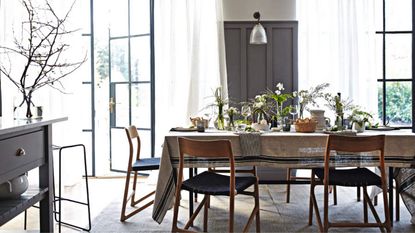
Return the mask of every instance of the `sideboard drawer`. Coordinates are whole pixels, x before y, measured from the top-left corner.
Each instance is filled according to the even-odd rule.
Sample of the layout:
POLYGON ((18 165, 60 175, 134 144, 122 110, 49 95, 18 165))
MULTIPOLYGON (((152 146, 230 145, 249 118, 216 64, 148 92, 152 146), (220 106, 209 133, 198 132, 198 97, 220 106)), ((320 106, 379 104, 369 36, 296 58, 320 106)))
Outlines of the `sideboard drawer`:
POLYGON ((42 130, 7 138, 0 141, 0 175, 1 175, 24 168, 30 169, 39 166, 39 161, 44 160, 45 155, 44 146, 45 145, 44 138, 44 132, 42 130))

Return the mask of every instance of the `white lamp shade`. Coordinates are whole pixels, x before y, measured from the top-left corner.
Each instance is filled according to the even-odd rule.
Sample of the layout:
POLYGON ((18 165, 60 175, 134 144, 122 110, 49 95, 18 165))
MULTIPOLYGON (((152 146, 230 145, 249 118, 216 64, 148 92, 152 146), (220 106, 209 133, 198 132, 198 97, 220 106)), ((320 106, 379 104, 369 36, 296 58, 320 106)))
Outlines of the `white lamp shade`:
POLYGON ((264 27, 259 23, 257 23, 252 30, 250 36, 250 44, 266 44, 267 42, 267 36, 264 27))

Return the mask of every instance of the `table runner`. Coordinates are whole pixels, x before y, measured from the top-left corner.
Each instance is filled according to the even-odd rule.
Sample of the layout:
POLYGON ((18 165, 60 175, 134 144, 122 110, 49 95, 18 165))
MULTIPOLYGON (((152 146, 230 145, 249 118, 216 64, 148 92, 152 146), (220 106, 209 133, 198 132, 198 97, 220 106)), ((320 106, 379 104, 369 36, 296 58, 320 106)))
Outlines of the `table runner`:
MULTIPOLYGON (((188 132, 190 133, 170 133, 165 138, 161 160, 159 177, 158 179, 155 200, 153 210, 153 219, 159 223, 161 223, 167 211, 172 205, 175 189, 174 177, 175 173, 174 168, 178 167, 179 155, 177 138, 181 136, 201 140, 226 139, 231 140, 236 166, 261 166, 287 168, 314 168, 323 166, 325 145, 328 135, 320 133, 265 133, 260 135, 261 155, 252 155, 242 156, 239 136, 231 132, 211 133, 208 132, 204 133, 188 132)), ((415 167, 414 159, 415 153, 415 135, 408 130, 386 132, 385 151, 385 162, 386 166, 397 167, 415 167)), ((210 160, 185 157, 185 167, 201 167, 228 166, 228 159, 220 159, 210 160)), ((355 156, 345 156, 345 159, 335 166, 358 166, 355 156)), ((365 158, 365 165, 374 166, 378 165, 378 160, 377 155, 367 155, 365 158)), ((362 135, 378 135, 380 132, 367 132, 362 135)))

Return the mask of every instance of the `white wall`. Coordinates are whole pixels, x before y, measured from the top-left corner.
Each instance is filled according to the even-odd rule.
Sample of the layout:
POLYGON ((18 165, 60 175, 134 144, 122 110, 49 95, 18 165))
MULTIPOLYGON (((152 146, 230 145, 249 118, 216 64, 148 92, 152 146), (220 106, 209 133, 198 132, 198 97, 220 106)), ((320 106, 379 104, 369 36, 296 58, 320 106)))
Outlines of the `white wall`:
POLYGON ((253 15, 254 11, 259 11, 261 14, 261 20, 296 20, 296 0, 223 0, 223 16, 225 21, 235 21, 254 20, 253 15))

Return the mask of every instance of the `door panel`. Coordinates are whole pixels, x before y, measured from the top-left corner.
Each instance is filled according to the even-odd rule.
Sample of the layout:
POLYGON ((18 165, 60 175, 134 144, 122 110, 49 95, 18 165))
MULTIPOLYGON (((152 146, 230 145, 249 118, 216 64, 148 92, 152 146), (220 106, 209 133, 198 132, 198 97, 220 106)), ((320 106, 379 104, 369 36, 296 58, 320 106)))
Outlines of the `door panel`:
POLYGON ((128 25, 126 32, 122 28, 116 29, 111 26, 109 33, 109 56, 110 70, 109 74, 110 92, 109 106, 110 110, 110 170, 115 171, 125 171, 127 167, 128 153, 129 153, 127 140, 123 128, 131 125, 135 125, 139 131, 139 135, 141 140, 141 158, 148 158, 153 156, 154 146, 154 109, 152 106, 154 99, 154 89, 152 71, 153 58, 151 45, 152 37, 150 31, 152 24, 150 10, 151 0, 124 0, 116 3, 130 6, 126 8, 115 6, 114 11, 124 9, 124 14, 131 18, 116 18, 117 23, 122 22, 119 27, 128 25))
POLYGON ((151 129, 151 91, 149 83, 140 83, 138 84, 132 84, 131 91, 132 96, 131 105, 132 123, 136 125, 137 128, 142 128, 151 129))

